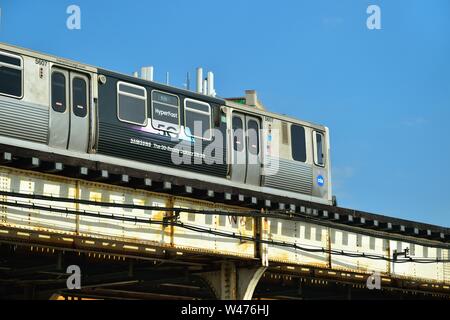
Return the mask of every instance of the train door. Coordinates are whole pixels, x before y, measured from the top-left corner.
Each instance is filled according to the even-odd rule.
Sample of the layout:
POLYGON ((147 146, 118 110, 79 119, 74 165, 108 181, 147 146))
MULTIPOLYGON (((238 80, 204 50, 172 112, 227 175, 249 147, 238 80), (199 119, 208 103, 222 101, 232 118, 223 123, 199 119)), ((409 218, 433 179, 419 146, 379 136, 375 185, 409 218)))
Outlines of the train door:
POLYGON ((261 122, 258 118, 234 112, 232 118, 232 130, 233 134, 232 147, 233 158, 231 180, 234 181, 259 186, 261 181, 261 130, 260 132, 261 122))
POLYGON ((81 152, 87 152, 89 141, 89 109, 89 79, 84 75, 78 73, 70 72, 71 86, 71 102, 70 125, 68 148, 70 150, 81 152))
POLYGON ((70 96, 69 89, 69 72, 58 68, 53 68, 51 76, 51 101, 49 125, 49 146, 61 149, 66 149, 68 143, 70 120, 70 114, 68 102, 70 96))
POLYGON ((247 166, 246 183, 259 186, 261 183, 261 157, 260 136, 261 132, 260 127, 260 120, 254 117, 246 116, 247 145, 247 166))
POLYGON ((50 123, 49 146, 62 149, 67 149, 80 152, 87 152, 89 140, 89 80, 87 76, 76 72, 54 67, 52 70, 51 81, 51 96, 50 123))

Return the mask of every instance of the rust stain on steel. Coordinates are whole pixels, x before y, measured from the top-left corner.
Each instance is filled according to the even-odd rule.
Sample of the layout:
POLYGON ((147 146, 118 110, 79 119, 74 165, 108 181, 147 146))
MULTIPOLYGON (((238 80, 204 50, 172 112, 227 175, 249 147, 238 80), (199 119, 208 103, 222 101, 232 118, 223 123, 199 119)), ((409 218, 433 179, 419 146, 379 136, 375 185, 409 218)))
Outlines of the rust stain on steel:
POLYGON ((331 251, 332 247, 331 238, 331 228, 327 228, 326 231, 326 246, 329 253, 328 254, 328 268, 332 268, 332 255, 331 251))

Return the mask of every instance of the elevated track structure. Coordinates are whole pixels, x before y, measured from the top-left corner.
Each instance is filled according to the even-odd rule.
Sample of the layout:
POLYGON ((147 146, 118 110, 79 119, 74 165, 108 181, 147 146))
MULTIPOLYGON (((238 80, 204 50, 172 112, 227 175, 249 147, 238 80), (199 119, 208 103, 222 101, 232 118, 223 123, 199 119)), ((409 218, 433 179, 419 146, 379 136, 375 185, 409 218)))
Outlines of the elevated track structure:
POLYGON ((411 298, 450 299, 450 233, 448 228, 409 221, 342 208, 275 196, 269 196, 166 175, 151 173, 8 146, 0 146, 0 295, 6 299, 235 299, 306 299, 411 298), (68 290, 66 283, 68 276, 66 270, 69 265, 78 265, 82 273, 81 290, 68 290), (369 290, 366 283, 378 275, 380 282, 379 290, 369 290))

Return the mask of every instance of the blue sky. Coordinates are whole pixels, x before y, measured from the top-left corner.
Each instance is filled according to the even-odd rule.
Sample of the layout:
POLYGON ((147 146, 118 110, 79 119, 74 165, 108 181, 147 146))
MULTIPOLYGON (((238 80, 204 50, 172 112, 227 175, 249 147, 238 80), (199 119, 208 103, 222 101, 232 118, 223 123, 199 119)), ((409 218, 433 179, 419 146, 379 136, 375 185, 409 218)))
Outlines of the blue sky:
POLYGON ((170 72, 171 84, 182 87, 188 70, 193 77, 196 66, 200 65, 215 72, 218 95, 223 97, 240 96, 245 89, 256 89, 262 101, 271 111, 286 114, 329 126, 331 130, 334 190, 341 206, 450 227, 450 0, 398 0, 394 1, 370 0, 246 1, 242 0, 200 1, 167 0, 163 1, 66 0, 2 0, 0 4, 2 11, 0 30, 1 41, 130 74, 144 65, 155 65, 156 81, 165 81, 165 73, 170 72), (367 8, 371 3, 381 7, 382 30, 368 30, 366 26, 367 8), (81 30, 68 30, 66 8, 73 3, 81 7, 81 30))

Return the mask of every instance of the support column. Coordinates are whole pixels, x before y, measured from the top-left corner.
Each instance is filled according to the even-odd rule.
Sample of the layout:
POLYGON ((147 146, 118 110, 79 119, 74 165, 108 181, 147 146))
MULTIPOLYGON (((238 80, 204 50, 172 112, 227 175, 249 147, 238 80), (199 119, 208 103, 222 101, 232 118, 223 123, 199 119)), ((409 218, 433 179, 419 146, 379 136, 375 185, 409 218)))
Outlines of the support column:
POLYGON ((332 232, 331 228, 327 228, 326 236, 326 243, 328 254, 328 268, 331 269, 332 269, 332 232))
MULTIPOLYGON (((175 227, 172 225, 166 226, 168 225, 163 225, 163 231, 164 235, 169 237, 170 245, 172 248, 174 245, 174 235, 175 227)), ((175 217, 174 212, 169 211, 165 211, 163 217, 169 221, 173 222, 175 217)), ((166 201, 165 206, 167 208, 174 208, 174 198, 173 196, 169 196, 166 201)))
MULTIPOLYGON (((75 222, 76 224, 76 235, 80 236, 80 206, 79 202, 76 202, 75 205, 75 209, 77 213, 75 222)), ((81 190, 80 181, 76 179, 75 194, 74 198, 78 200, 81 200, 81 190)))
POLYGON ((235 264, 231 262, 222 262, 220 270, 213 272, 205 273, 201 275, 208 283, 212 289, 217 299, 222 300, 251 300, 255 289, 260 279, 267 268, 266 267, 244 268, 236 268, 235 264))
POLYGON ((239 269, 238 274, 238 300, 252 300, 254 292, 260 280, 267 268, 268 267, 257 267, 253 268, 243 268, 239 269))

